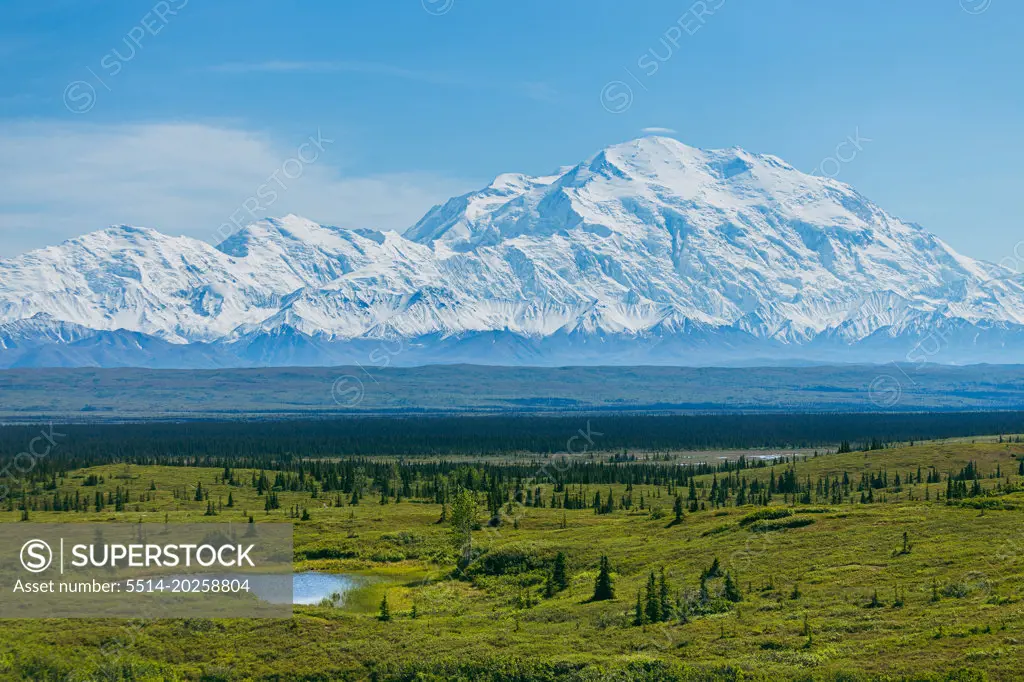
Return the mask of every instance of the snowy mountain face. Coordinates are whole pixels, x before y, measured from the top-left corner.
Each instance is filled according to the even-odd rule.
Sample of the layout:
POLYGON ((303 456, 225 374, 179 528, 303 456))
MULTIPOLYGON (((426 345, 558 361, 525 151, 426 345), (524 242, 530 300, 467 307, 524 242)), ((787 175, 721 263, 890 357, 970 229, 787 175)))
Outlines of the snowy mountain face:
POLYGON ((323 226, 295 216, 255 223, 218 245, 127 226, 112 228, 0 262, 0 366, 69 365, 220 366, 369 363, 412 364, 431 362, 479 362, 493 364, 733 364, 763 360, 862 361, 912 360, 929 340, 928 362, 1019 361, 1024 344, 1024 279, 995 265, 962 256, 934 236, 883 211, 842 182, 803 174, 776 157, 736 149, 704 151, 659 136, 608 147, 584 162, 546 177, 502 174, 488 187, 438 205, 403 234, 323 226))

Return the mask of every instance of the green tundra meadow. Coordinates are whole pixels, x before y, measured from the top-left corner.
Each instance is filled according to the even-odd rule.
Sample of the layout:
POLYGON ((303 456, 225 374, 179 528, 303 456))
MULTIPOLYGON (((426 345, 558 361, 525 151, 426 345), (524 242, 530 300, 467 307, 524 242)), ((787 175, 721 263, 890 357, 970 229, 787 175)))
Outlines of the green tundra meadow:
POLYGON ((357 590, 314 606, 296 606, 291 620, 0 620, 0 680, 492 680, 496 681, 601 680, 1017 680, 1024 662, 1024 446, 1016 436, 941 441, 841 444, 768 457, 768 450, 697 453, 670 450, 593 452, 571 457, 543 455, 307 458, 297 454, 219 460, 213 455, 156 465, 123 459, 89 467, 72 457, 40 468, 29 485, 0 506, 2 522, 223 523, 294 524, 294 569, 365 576, 357 590))

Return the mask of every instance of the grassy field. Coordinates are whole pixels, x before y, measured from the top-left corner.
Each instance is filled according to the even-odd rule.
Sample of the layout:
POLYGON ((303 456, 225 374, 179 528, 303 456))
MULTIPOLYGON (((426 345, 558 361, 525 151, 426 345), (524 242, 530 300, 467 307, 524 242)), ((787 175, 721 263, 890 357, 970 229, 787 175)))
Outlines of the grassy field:
MULTIPOLYGON (((697 509, 674 523, 674 492, 685 498, 688 490, 635 482, 631 508, 607 513, 513 505, 499 528, 481 527, 473 541, 484 553, 460 573, 442 506, 422 498, 382 504, 370 493, 355 507, 338 495, 279 492, 281 508, 267 513, 247 470, 235 470, 236 487, 221 482, 222 469, 121 465, 81 469, 59 480, 59 495, 131 488, 125 510, 81 513, 30 512, 31 522, 99 521, 112 523, 223 522, 295 523, 295 569, 360 573, 377 577, 339 607, 297 607, 292 620, 0 621, 0 679, 235 680, 752 680, 1016 680, 1024 659, 1024 492, 1016 492, 1022 444, 984 442, 925 443, 881 450, 800 457, 793 466, 798 480, 888 473, 890 486, 872 490, 874 502, 861 504, 858 492, 837 503, 818 497, 807 503, 776 493, 770 505, 782 518, 752 523, 744 518, 765 508, 753 505, 714 507, 708 498, 713 476, 699 478, 697 509), (692 603, 700 589, 702 574, 716 559, 740 588, 739 602, 715 598, 723 578, 708 578, 713 607, 663 622, 634 625, 634 606, 651 573, 664 570, 673 604, 692 603), (946 490, 945 477, 975 461, 985 495, 951 501, 936 498, 946 490), (590 602, 601 556, 610 558, 616 599, 590 602), (545 597, 544 584, 557 551, 568 558, 568 589, 545 597), (939 473, 940 483, 905 483, 920 469, 939 473), (393 617, 388 623, 377 619, 377 605, 386 594, 393 617), (309 510, 308 522, 290 517, 294 506, 309 510), (196 484, 209 492, 209 501, 193 500, 196 484), (98 486, 82 486, 93 475, 103 480, 98 486), (208 501, 221 512, 207 517, 208 501), (319 558, 328 547, 335 559, 319 558)), ((749 481, 780 475, 788 465, 742 471, 749 481)), ((589 487, 586 493, 621 496, 628 491, 623 485, 589 487)), ((22 511, 0 511, 2 522, 19 523, 22 511)), ((544 500, 551 496, 551 484, 540 482, 544 500)))

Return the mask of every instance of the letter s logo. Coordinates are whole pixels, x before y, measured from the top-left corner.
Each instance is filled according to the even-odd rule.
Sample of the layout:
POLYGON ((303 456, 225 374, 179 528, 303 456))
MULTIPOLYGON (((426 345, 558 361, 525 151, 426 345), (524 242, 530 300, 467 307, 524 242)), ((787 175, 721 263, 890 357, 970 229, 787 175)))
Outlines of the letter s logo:
POLYGON ((40 573, 48 569, 52 562, 52 551, 49 545, 45 542, 41 540, 30 540, 23 545, 20 555, 21 563, 26 570, 33 573, 40 573))

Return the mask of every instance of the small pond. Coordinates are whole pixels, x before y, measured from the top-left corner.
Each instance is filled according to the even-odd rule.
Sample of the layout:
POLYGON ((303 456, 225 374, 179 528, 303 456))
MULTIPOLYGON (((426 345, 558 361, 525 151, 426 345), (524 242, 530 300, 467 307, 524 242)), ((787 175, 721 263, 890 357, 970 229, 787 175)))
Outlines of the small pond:
POLYGON ((315 605, 326 599, 331 599, 333 595, 339 595, 342 602, 347 594, 351 591, 366 584, 370 580, 364 576, 315 572, 303 572, 294 574, 293 579, 293 592, 292 603, 298 605, 315 605))
POLYGON ((248 585, 248 590, 262 601, 274 604, 317 605, 326 599, 331 600, 335 606, 343 605, 347 596, 352 591, 378 581, 374 578, 368 576, 352 574, 340 574, 308 571, 292 574, 289 586, 288 575, 233 574, 229 575, 215 574, 198 574, 178 575, 161 578, 166 583, 175 580, 244 580, 248 585))

